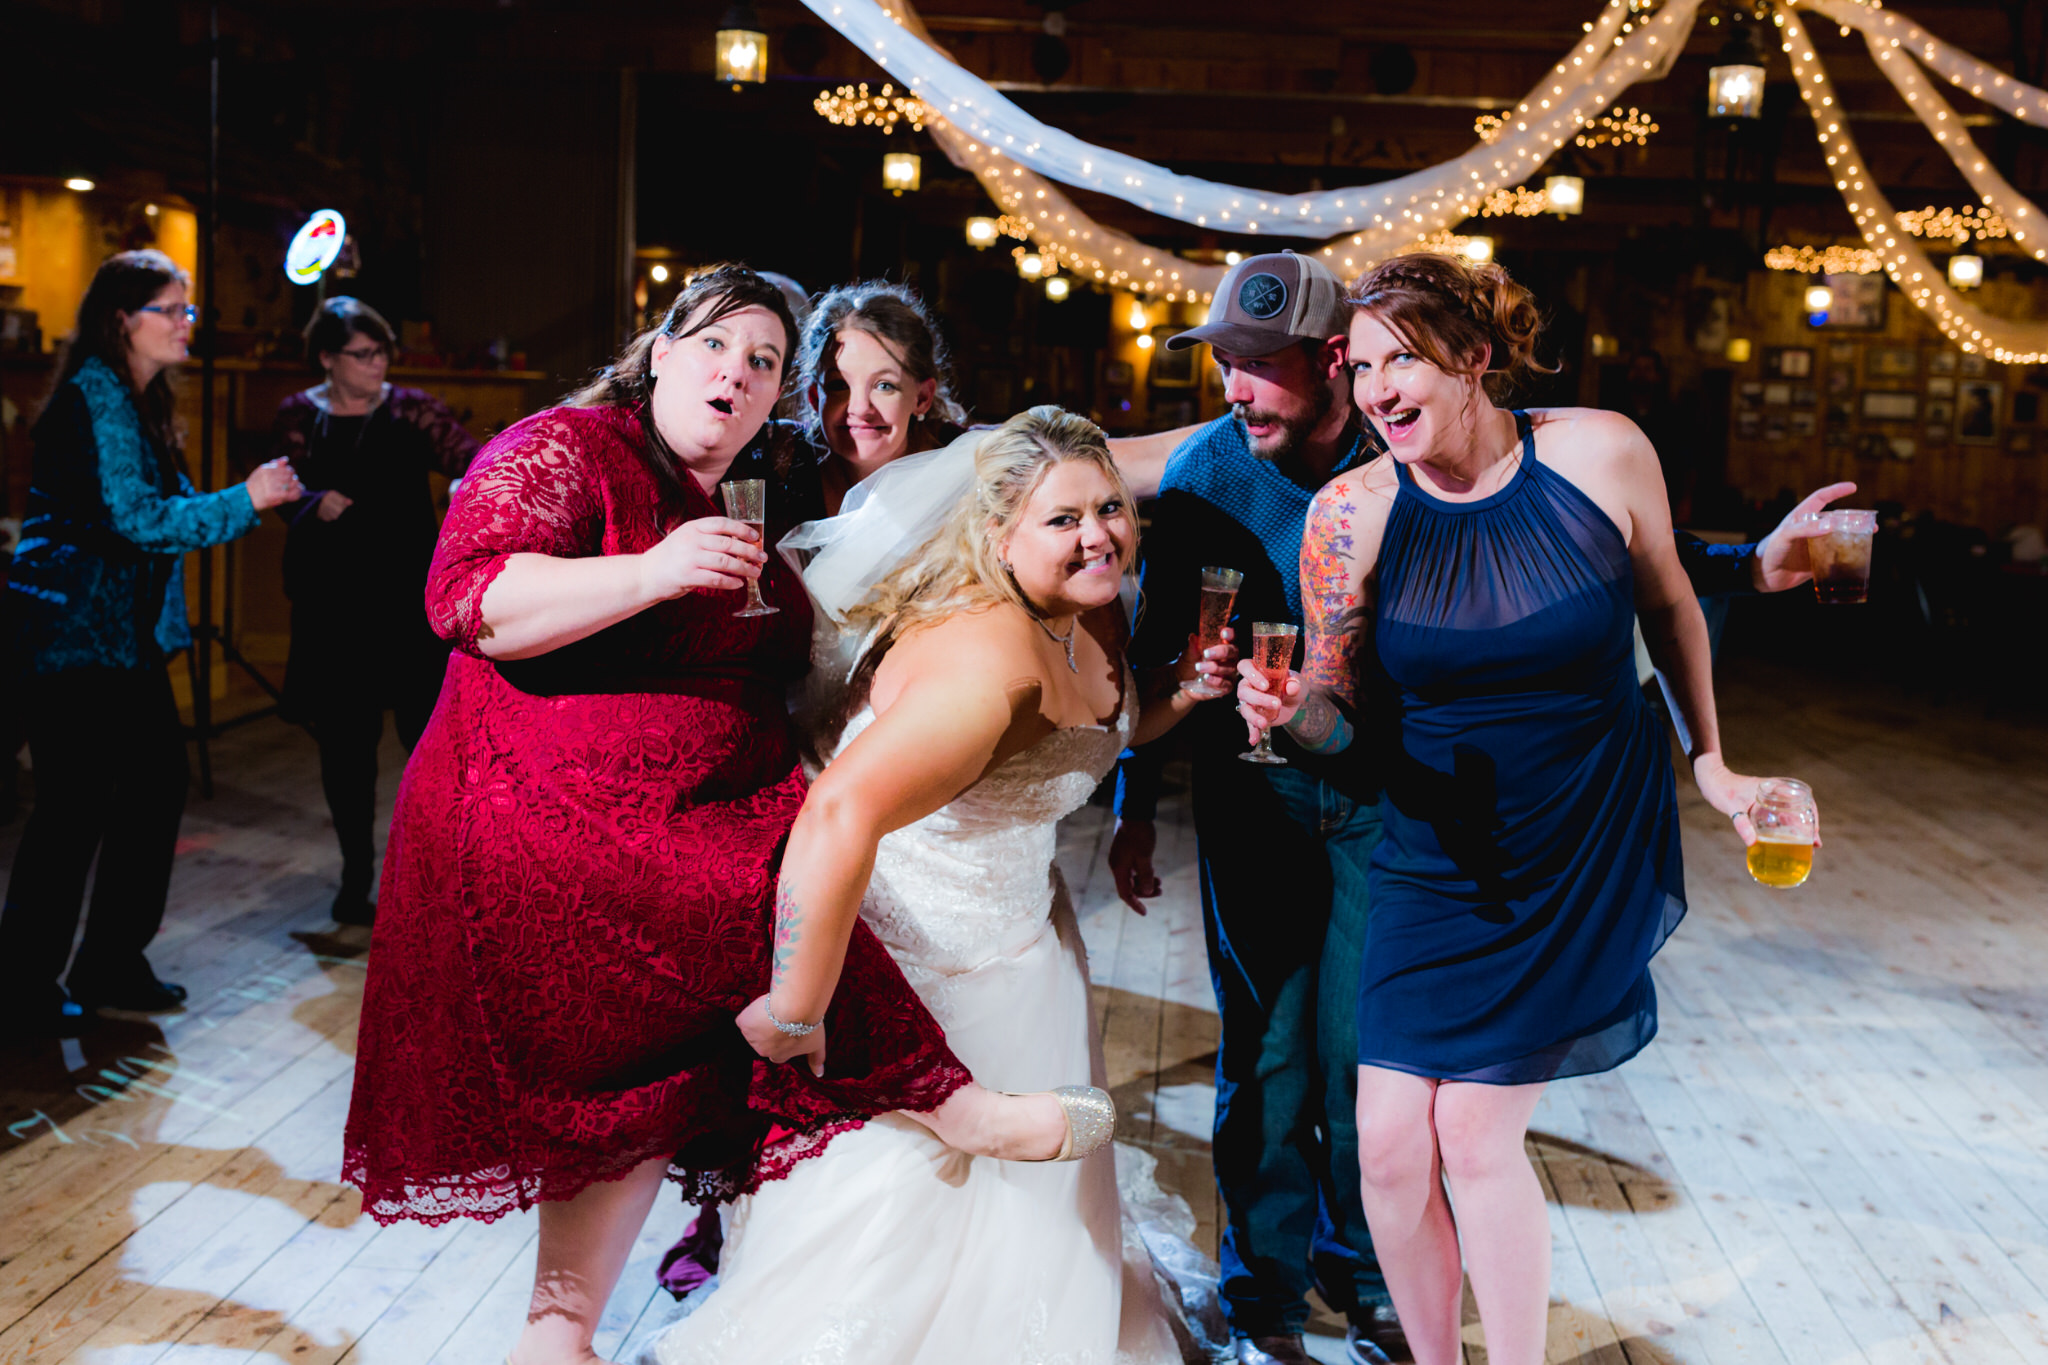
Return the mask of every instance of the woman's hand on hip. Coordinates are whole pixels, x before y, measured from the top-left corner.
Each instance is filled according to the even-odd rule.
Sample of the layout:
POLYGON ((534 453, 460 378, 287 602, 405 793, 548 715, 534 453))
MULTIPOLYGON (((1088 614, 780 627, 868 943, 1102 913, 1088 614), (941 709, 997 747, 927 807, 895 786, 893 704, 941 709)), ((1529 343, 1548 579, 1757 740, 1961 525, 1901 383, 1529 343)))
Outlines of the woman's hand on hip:
POLYGON ((770 1019, 767 1006, 768 996, 763 994, 752 1001, 736 1018, 736 1023, 749 1045, 762 1057, 772 1063, 782 1064, 808 1055, 813 1075, 822 1077, 824 1073, 825 1051, 825 1030, 822 1022, 804 1036, 794 1036, 782 1031, 770 1019))
POLYGON ((1238 710, 1247 722, 1250 740, 1255 744, 1266 730, 1283 726, 1299 711, 1303 698, 1303 685, 1299 674, 1291 671, 1285 680, 1281 693, 1274 692, 1264 676, 1249 659, 1239 662, 1238 710))
POLYGON ((263 464, 253 471, 245 483, 253 507, 260 512, 306 496, 306 491, 288 460, 281 457, 263 464))
POLYGON ((643 583, 650 600, 667 600, 694 591, 729 591, 744 587, 747 580, 758 579, 768 558, 757 531, 745 523, 723 517, 708 517, 683 524, 669 533, 658 545, 640 555, 643 583))

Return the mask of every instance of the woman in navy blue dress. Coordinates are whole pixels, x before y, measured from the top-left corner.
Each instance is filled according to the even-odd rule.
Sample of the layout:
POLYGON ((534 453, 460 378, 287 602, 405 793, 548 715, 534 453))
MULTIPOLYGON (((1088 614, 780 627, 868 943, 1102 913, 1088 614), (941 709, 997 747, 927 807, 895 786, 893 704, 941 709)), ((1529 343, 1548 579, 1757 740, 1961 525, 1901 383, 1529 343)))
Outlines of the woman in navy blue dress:
POLYGON ((1297 740, 1324 753, 1367 742, 1386 775, 1385 836, 1374 856, 1360 1004, 1359 1126, 1364 1205, 1396 1307, 1419 1365, 1459 1360, 1460 1238, 1494 1365, 1536 1365, 1543 1359, 1551 1245, 1546 1208, 1522 1140, 1544 1082, 1616 1067, 1655 1035, 1656 1003, 1647 963, 1685 912, 1673 771, 1665 738, 1637 682, 1631 639, 1637 618, 1674 706, 1701 791, 1745 840, 1757 779, 1730 773, 1720 754, 1705 623, 1676 554, 1658 459, 1639 429, 1620 414, 1576 408, 1523 413, 1494 406, 1488 386, 1528 368, 1539 320, 1532 298, 1497 267, 1422 254, 1388 261, 1357 284, 1349 340, 1355 400, 1388 444, 1389 456, 1338 477, 1317 494, 1302 547, 1302 582, 1309 632, 1304 672, 1275 696, 1248 667, 1239 698, 1254 730, 1284 722, 1297 740))

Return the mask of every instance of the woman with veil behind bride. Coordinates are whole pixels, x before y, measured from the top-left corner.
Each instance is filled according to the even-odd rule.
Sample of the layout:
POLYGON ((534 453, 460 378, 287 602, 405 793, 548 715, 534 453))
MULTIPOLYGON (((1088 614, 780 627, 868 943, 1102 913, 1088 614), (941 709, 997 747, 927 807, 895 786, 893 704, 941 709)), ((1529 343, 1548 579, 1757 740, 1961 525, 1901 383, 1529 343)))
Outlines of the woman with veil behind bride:
MULTIPOLYGON (((1128 492, 1097 427, 1057 408, 1042 407, 871 476, 805 569, 806 582, 858 646, 839 694, 818 699, 820 773, 791 832, 778 895, 771 990, 741 1018, 749 1039, 773 1061, 831 1069, 831 1044, 822 1029, 790 1032, 823 1017, 853 923, 873 928, 980 1083, 1004 1091, 1048 1090, 1086 1070, 1102 1083, 1100 1044, 1091 1035, 1085 953, 1054 860, 1056 823, 1084 803, 1125 745, 1157 738, 1199 703, 1183 689, 1141 704, 1124 653, 1128 622, 1119 597, 1135 562, 1137 527, 1128 492)), ((907 1119, 872 1119, 734 1207, 719 1288, 653 1348, 660 1365, 789 1360, 940 1365, 980 1361, 1175 1362, 1182 1357, 1143 1253, 1126 1267, 1113 1156, 1107 1145, 1077 1163, 1033 1164, 967 1156, 907 1119)), ((1115 1118, 1099 1098, 1069 1093, 1075 1139, 1102 1134, 1115 1118)), ((1184 684, 1230 669, 1228 646, 1202 659, 1191 648, 1179 671, 1184 684)))

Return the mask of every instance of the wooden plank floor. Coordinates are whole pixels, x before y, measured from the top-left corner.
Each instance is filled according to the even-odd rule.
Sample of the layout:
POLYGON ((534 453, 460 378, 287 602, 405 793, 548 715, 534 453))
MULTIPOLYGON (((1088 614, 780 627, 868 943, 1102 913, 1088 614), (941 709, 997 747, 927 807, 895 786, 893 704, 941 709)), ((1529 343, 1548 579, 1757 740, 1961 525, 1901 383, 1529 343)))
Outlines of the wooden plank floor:
MULTIPOLYGON (((1735 766, 1806 776, 1820 793, 1827 843, 1809 887, 1773 894, 1746 879, 1724 820, 1686 794, 1690 916, 1657 963, 1663 1034, 1621 1072, 1551 1087, 1530 1143, 1551 1202, 1555 1273, 1549 1360, 1584 1365, 1767 1362, 2048 1362, 2048 724, 1905 702, 1892 690, 1851 689, 1834 698, 1809 679, 1744 664, 1722 694, 1735 766)), ((217 747, 220 794, 189 809, 158 968, 194 988, 186 1013, 117 1023, 86 1040, 0 1050, 0 1363, 278 1361, 490 1365, 516 1336, 534 1259, 534 1218, 378 1230, 336 1177, 368 935, 334 928, 324 913, 338 867, 307 738, 268 720, 236 732, 217 747)), ((1217 1033, 1196 902, 1192 835, 1178 797, 1163 807, 1160 862, 1167 893, 1144 919, 1121 909, 1102 866, 1108 819, 1091 807, 1064 829, 1060 853, 1083 918, 1122 1137, 1157 1156, 1161 1183, 1187 1197, 1211 1251, 1219 1213, 1207 1162, 1217 1033)), ((664 1197, 611 1306, 599 1349, 628 1354, 676 1310, 651 1284, 652 1263, 690 1214, 664 1197)), ((1342 1326, 1322 1316, 1311 1346, 1331 1360, 1342 1326)), ((0 856, 10 861, 20 821, 0 831, 0 856)))

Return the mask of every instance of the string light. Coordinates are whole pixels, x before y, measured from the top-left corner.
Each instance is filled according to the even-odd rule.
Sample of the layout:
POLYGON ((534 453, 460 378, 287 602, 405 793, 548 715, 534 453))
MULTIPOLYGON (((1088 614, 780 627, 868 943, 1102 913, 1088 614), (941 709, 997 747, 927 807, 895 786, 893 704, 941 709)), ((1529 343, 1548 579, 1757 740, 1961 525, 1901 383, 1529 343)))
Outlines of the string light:
POLYGON ((1524 217, 1536 216, 1553 211, 1545 194, 1541 191, 1520 186, 1497 190, 1487 195, 1481 205, 1479 217, 1515 216, 1524 217))
POLYGON ((1880 253, 1869 248, 1835 245, 1823 247, 1780 245, 1765 252, 1765 265, 1771 270, 1810 275, 1869 274, 1884 270, 1884 260, 1880 253))
MULTIPOLYGON (((1960 348, 2008 364, 2036 364, 2048 358, 2048 327, 1999 320, 1970 305, 1926 256, 1910 233, 1898 232, 1898 218, 1872 177, 1862 167, 1860 153, 1839 112, 1832 85, 1788 0, 1775 0, 1785 50, 1791 61, 1796 82, 1835 168, 1836 181, 1868 246, 1881 254, 1888 277, 1960 348)), ((1939 126, 1951 111, 1922 79, 1912 61, 1891 61, 1899 44, 1897 16, 1835 0, 1803 0, 1809 6, 1837 22, 1859 28, 1879 67, 1916 109, 1923 122, 1989 203, 1995 196, 2010 195, 2012 222, 2033 209, 1981 161, 1972 144, 1965 156, 1939 126)), ((1916 56, 1934 57, 1936 46, 1930 38, 1916 56)), ((2048 114, 2048 95, 2022 86, 2041 100, 2048 114)), ((1953 141, 1969 144, 1958 129, 1953 141)), ((2022 229, 2014 228, 2014 240, 2022 240, 2022 229)), ((1907 37, 1921 33, 1908 24, 1907 37)))
POLYGON ((1646 145, 1649 137, 1661 130, 1660 126, 1636 108, 1631 107, 1623 113, 1602 115, 1591 122, 1574 140, 1576 145, 1583 148, 1596 148, 1604 146, 1646 145))
POLYGON ((1975 239, 2002 239, 2008 237, 2009 229, 2004 217, 1990 210, 1969 206, 1959 209, 1929 207, 1918 210, 1901 211, 1895 216, 1900 228, 1914 236, 1950 239, 1960 244, 1975 239))
POLYGON ((871 94, 867 82, 842 86, 835 91, 822 91, 813 101, 814 110, 835 126, 876 128, 885 134, 893 133, 899 121, 908 123, 913 131, 922 131, 931 117, 930 107, 913 95, 895 93, 893 84, 885 84, 878 94, 871 94))

